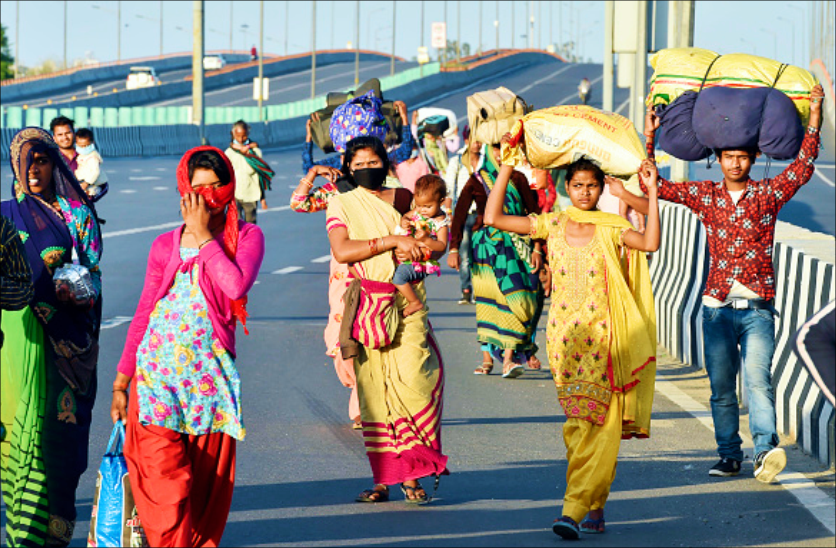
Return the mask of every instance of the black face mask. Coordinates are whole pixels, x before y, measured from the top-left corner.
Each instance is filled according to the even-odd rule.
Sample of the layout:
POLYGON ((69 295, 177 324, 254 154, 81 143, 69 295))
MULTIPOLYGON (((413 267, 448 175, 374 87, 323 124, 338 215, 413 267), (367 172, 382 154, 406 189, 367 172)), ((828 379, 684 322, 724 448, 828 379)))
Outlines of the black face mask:
POLYGON ((381 167, 379 168, 367 168, 354 171, 352 176, 356 184, 369 190, 379 190, 385 182, 388 172, 386 168, 381 167))

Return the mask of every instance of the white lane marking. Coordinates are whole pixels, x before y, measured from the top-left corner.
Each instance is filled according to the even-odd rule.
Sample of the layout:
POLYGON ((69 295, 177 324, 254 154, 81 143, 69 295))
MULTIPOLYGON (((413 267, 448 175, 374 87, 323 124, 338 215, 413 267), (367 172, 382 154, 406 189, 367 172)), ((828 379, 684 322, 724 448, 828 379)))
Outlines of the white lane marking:
MULTIPOLYGON (((338 78, 354 74, 354 68, 348 71, 323 78, 318 78, 316 81, 317 84, 338 78)), ((228 101, 224 103, 224 106, 232 106, 252 101, 251 97, 245 97, 245 98, 233 101, 228 101)), ((295 85, 282 87, 282 92, 302 87, 310 87, 309 81, 295 85)), ((385 62, 366 67, 361 68, 361 72, 371 70, 383 66, 388 66, 389 62, 385 62)), ((244 84, 238 86, 227 88, 218 91, 230 91, 242 88, 251 88, 252 84, 244 84)), ((296 73, 297 74, 305 74, 302 72, 296 73)), ((275 85, 271 81, 271 86, 275 85)), ((309 70, 304 72, 311 72, 309 70)), ((210 95, 211 93, 206 94, 210 95)))
POLYGON ((103 233, 102 237, 106 238, 122 236, 134 234, 151 231, 156 231, 180 226, 184 223, 181 221, 175 221, 177 222, 172 222, 149 226, 103 233))
POLYGON ((621 113, 624 108, 629 104, 630 99, 628 98, 623 101, 614 112, 618 114, 621 113))
POLYGON ((551 79, 576 65, 572 64, 567 64, 567 65, 559 69, 551 74, 532 83, 519 90, 517 94, 522 94, 526 92, 535 86, 547 81, 551 79))
MULTIPOLYGON (((181 220, 172 222, 136 228, 104 233, 102 237, 105 238, 115 237, 129 235, 151 231, 156 231, 180 226, 184 223, 181 220)), ((278 211, 285 211, 290 209, 290 205, 285 205, 264 210, 260 212, 261 214, 278 211)))
POLYGON ((132 320, 132 316, 116 316, 107 320, 103 320, 101 324, 101 329, 110 329, 129 322, 132 320))
POLYGON ((321 263, 330 262, 331 257, 330 253, 329 255, 321 256, 310 261, 313 263, 321 263))
POLYGON ((832 187, 836 188, 836 184, 822 173, 822 172, 816 165, 817 169, 816 168, 815 172, 819 177, 821 179, 827 184, 832 187))
MULTIPOLYGON (((829 530, 831 534, 836 534, 836 503, 804 475, 786 467, 783 472, 776 477, 777 481, 803 505, 819 522, 829 530)), ((664 377, 657 377, 656 387, 658 391, 675 404, 696 418, 710 430, 714 431, 710 410, 687 394, 664 377)), ((745 432, 739 432, 740 436, 747 445, 753 445, 751 438, 745 432)))
POLYGON ((162 177, 154 176, 131 176, 130 175, 129 180, 134 181, 143 181, 156 180, 160 180, 161 178, 162 177))
POLYGON ((144 171, 145 170, 135 168, 130 170, 130 171, 134 173, 140 173, 144 171))
POLYGON ((155 190, 162 191, 168 190, 169 187, 163 186, 156 186, 152 188, 155 190))
POLYGON ((137 191, 133 189, 125 189, 120 191, 121 193, 130 194, 136 193, 137 191))
POLYGON ((289 266, 291 267, 287 267, 273 271, 272 274, 284 275, 287 274, 301 270, 303 270, 303 267, 299 266, 289 266))
POLYGON ((159 167, 155 169, 157 170, 155 171, 163 172, 168 170, 168 168, 159 167))
POLYGON ((252 284, 255 285, 259 285, 261 282, 258 280, 257 280, 252 284))

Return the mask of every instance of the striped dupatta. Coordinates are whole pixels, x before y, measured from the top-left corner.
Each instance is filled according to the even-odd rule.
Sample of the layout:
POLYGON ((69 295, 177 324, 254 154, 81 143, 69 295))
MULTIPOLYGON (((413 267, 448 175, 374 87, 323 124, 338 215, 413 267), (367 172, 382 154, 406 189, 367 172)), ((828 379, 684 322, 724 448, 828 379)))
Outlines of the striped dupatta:
MULTIPOLYGON (((442 360, 428 318, 427 306, 422 311, 400 319, 391 344, 381 349, 362 348, 354 360, 365 445, 375 483, 391 485, 428 476, 447 474, 447 457, 441 453, 441 423, 444 377, 442 360)), ((392 234, 402 216, 390 205, 362 188, 332 197, 327 213, 327 229, 346 228, 352 240, 368 240, 392 234)), ((359 275, 367 281, 390 283, 396 267, 392 253, 383 253, 354 265, 359 275)), ((395 305, 399 313, 408 303, 399 293, 395 293, 395 305)), ((421 301, 426 302, 425 288, 422 282, 413 287, 421 301)))

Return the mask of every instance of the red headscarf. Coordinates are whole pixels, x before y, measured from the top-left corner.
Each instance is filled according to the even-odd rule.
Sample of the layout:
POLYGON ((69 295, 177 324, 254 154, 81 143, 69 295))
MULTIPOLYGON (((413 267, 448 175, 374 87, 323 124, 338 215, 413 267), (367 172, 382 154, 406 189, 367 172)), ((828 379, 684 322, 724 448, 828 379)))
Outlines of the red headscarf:
MULTIPOLYGON (((230 259, 234 259, 237 249, 239 235, 238 216, 238 210, 234 202, 235 190, 235 173, 230 161, 220 149, 210 146, 198 146, 187 151, 181 159, 178 165, 176 174, 178 189, 181 196, 188 193, 197 193, 203 196, 209 208, 214 209, 227 206, 225 226, 223 236, 223 248, 226 254, 230 259), (189 175, 189 161, 194 154, 204 151, 213 151, 222 159, 225 164, 230 177, 230 183, 219 188, 201 187, 196 190, 192 187, 189 175)), ((231 306, 234 317, 238 319, 244 328, 245 334, 249 334, 246 326, 247 310, 246 312, 247 296, 237 300, 231 300, 231 306)))

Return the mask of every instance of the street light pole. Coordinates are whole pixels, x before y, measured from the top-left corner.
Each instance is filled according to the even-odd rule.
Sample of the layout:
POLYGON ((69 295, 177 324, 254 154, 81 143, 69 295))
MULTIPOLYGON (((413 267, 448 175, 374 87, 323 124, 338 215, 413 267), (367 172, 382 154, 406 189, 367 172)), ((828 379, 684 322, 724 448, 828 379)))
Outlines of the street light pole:
POLYGON ((284 55, 287 56, 288 54, 288 43, 289 35, 288 31, 289 9, 289 0, 285 0, 285 11, 284 46, 284 55))
POLYGON ((767 33, 771 34, 773 37, 774 55, 773 60, 778 60, 777 49, 777 37, 778 33, 774 31, 763 28, 760 29, 760 30, 767 33))
POLYGON ((495 41, 495 48, 498 56, 499 52, 500 41, 499 20, 499 1, 497 0, 495 4, 495 34, 496 32, 495 41))
POLYGON ((259 31, 260 37, 258 57, 258 101, 259 121, 264 122, 263 109, 263 92, 264 88, 263 79, 263 66, 264 44, 264 1, 260 0, 259 5, 260 9, 259 22, 259 31))
POLYGON ((356 6, 356 29, 355 40, 355 71, 354 80, 355 90, 359 85, 359 70, 360 48, 360 1, 356 0, 355 4, 356 6))
POLYGON ((202 0, 193 0, 193 44, 192 67, 193 76, 192 95, 192 122, 199 126, 199 132, 201 145, 206 145, 204 121, 204 69, 203 65, 204 49, 204 34, 203 30, 204 20, 204 6, 202 0))
MULTIPOLYGON (((792 3, 788 3, 788 7, 796 11, 800 12, 801 15, 802 29, 807 29, 806 22, 807 21, 806 12, 804 9, 797 6, 792 3)), ((798 66, 802 67, 806 66, 809 60, 808 55, 805 55, 805 51, 806 49, 803 44, 803 40, 802 41, 802 45, 800 49, 802 60, 798 66)), ((803 31, 801 35, 803 39, 803 31)))
POLYGON ((481 56, 482 39, 483 7, 483 0, 479 0, 479 34, 477 52, 478 55, 481 56))
POLYGON ((162 57, 164 53, 164 49, 163 45, 164 45, 163 39, 164 35, 163 18, 163 2, 164 1, 160 0, 160 57, 162 57))
MULTIPOLYGON (((425 36, 425 14, 424 12, 425 4, 424 0, 421 0, 421 14, 420 33, 420 37, 419 44, 423 49, 425 42, 424 43, 425 36)), ((423 77, 423 62, 420 66, 420 76, 423 77)))
POLYGON ((117 24, 118 28, 117 37, 117 63, 121 63, 121 0, 117 2, 118 6, 117 13, 117 24))
POLYGON ((792 46, 791 50, 792 54, 792 63, 796 62, 795 39, 795 26, 793 21, 781 16, 778 16, 777 19, 788 23, 791 28, 791 34, 792 46))
POLYGON ((395 38, 396 34, 395 30, 396 20, 396 9, 397 3, 393 0, 392 5, 393 12, 392 25, 392 47, 391 52, 390 71, 390 75, 395 75, 395 38))
POLYGON ((233 51, 233 45, 234 27, 233 23, 234 13, 234 3, 230 0, 230 11, 229 20, 230 24, 229 39, 229 48, 230 52, 233 51))
POLYGON ((444 13, 445 35, 445 43, 444 47, 442 51, 443 57, 442 64, 446 63, 447 59, 447 38, 449 30, 448 24, 447 11, 447 0, 444 0, 444 13))
POLYGON ((20 77, 19 66, 20 62, 19 49, 20 38, 19 29, 19 22, 20 4, 19 0, 16 0, 16 11, 15 34, 15 52, 14 75, 15 80, 20 77))
POLYGON ((316 0, 312 1, 312 20, 311 43, 312 68, 311 73, 311 100, 315 97, 316 66, 316 4, 316 0))
POLYGON ((456 51, 457 63, 461 62, 460 61, 461 51, 461 0, 457 0, 457 30, 456 51))
POLYGON ((515 46, 515 3, 510 1, 511 15, 511 49, 513 50, 515 46))
POLYGON ((65 70, 68 68, 67 59, 67 23, 68 13, 67 0, 64 0, 64 24, 63 47, 63 67, 65 70))

